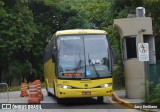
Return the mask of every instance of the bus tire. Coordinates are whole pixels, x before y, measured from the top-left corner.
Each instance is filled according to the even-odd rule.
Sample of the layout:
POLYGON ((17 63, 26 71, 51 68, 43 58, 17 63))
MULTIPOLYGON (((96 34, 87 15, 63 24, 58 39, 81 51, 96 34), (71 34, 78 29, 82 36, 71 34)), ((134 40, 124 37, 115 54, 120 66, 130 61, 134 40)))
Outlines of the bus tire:
POLYGON ((101 97, 97 97, 98 102, 101 103, 105 103, 103 102, 104 98, 102 95, 101 97))
POLYGON ((49 96, 51 96, 53 95, 49 92, 47 92, 48 97, 49 96))
POLYGON ((49 92, 47 87, 46 86, 47 96, 51 96, 53 95, 49 92))
POLYGON ((54 93, 52 94, 56 97, 55 85, 53 83, 53 87, 54 93))
POLYGON ((63 103, 63 99, 62 98, 58 98, 57 96, 57 102, 58 104, 62 104, 63 103))
POLYGON ((51 96, 51 94, 48 90, 48 87, 46 82, 46 86, 47 96, 51 96))

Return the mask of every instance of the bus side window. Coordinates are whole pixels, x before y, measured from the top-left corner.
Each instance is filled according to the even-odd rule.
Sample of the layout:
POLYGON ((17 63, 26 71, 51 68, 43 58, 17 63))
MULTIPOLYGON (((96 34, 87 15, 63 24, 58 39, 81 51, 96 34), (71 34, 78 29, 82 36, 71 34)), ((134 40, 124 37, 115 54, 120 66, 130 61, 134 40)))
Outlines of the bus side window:
POLYGON ((55 47, 53 47, 53 48, 52 52, 53 50, 52 55, 52 62, 54 63, 56 59, 56 54, 57 48, 55 47))
POLYGON ((48 61, 50 57, 50 51, 49 47, 51 46, 47 46, 45 50, 45 54, 44 61, 48 61))
POLYGON ((52 62, 54 63, 56 59, 56 52, 55 39, 56 41, 55 35, 52 39, 51 44, 51 54, 52 62))

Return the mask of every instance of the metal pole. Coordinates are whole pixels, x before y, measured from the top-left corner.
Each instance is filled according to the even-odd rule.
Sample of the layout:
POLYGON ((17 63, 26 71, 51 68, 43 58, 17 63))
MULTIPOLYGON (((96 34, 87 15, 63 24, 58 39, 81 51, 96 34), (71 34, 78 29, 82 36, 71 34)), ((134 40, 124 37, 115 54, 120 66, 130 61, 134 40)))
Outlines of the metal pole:
MULTIPOLYGON (((8 85, 7 83, 0 83, 0 86, 2 86, 0 90, 0 94, 2 94, 3 94, 3 91, 5 95, 6 92, 7 96, 7 102, 5 102, 6 103, 10 102, 9 101, 9 98, 8 85), (2 89, 2 90, 1 91, 1 89, 2 89), (2 92, 2 93, 1 93, 1 92, 2 92)), ((4 103, 4 102, 2 102, 0 103, 4 103)), ((3 96, 2 95, 2 97, 3 97, 3 96)), ((5 97, 4 98, 5 100, 5 97)), ((3 98, 1 98, 1 99, 2 99, 3 98)), ((0 96, 1 97, 1 95, 0 96)))
POLYGON ((147 61, 144 62, 145 66, 145 92, 146 100, 148 103, 149 99, 149 62, 147 61))

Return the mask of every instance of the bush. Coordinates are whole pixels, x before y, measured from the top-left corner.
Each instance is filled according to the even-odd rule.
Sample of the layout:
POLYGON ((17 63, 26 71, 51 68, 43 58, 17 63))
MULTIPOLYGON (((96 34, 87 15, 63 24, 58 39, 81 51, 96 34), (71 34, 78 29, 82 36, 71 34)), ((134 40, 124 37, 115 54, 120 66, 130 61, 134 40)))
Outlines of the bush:
POLYGON ((149 87, 148 93, 145 100, 146 100, 146 103, 152 103, 156 104, 160 106, 160 83, 155 86, 154 85, 151 81, 149 84, 148 82, 148 89, 149 87))
POLYGON ((112 75, 113 73, 113 88, 116 89, 121 89, 125 87, 125 83, 124 74, 123 64, 120 62, 116 68, 115 70, 114 68, 112 75))

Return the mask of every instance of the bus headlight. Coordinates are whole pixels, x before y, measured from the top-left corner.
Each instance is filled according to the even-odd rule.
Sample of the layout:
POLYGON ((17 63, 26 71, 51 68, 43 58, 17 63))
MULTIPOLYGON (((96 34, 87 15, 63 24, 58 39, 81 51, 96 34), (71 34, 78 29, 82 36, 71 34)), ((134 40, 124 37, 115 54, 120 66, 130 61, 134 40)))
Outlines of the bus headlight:
POLYGON ((60 84, 59 87, 65 89, 71 89, 73 87, 66 85, 60 84))
POLYGON ((111 83, 109 84, 105 84, 99 85, 103 88, 108 87, 113 85, 111 83))

